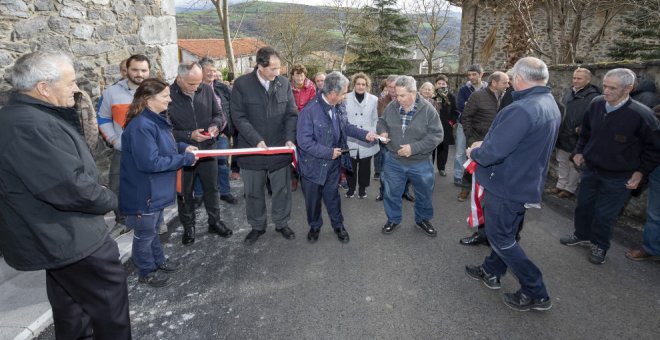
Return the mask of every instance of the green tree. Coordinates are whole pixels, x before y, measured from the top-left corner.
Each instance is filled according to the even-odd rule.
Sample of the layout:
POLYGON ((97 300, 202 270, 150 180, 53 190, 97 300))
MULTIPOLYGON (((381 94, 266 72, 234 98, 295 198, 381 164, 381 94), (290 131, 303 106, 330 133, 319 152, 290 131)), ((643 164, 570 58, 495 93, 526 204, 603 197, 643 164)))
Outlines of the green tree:
POLYGON ((643 60, 660 59, 660 1, 647 1, 644 7, 639 7, 625 16, 624 20, 626 25, 621 31, 620 39, 618 39, 614 42, 614 46, 610 47, 609 56, 616 60, 633 59, 639 59, 643 60))
POLYGON ((373 75, 400 74, 409 69, 410 63, 402 58, 408 53, 414 38, 408 30, 409 20, 400 14, 396 7, 397 1, 393 0, 375 0, 373 6, 367 6, 363 8, 365 14, 362 20, 352 24, 354 28, 353 32, 357 37, 357 41, 350 47, 357 57, 350 65, 350 70, 361 71, 373 75))

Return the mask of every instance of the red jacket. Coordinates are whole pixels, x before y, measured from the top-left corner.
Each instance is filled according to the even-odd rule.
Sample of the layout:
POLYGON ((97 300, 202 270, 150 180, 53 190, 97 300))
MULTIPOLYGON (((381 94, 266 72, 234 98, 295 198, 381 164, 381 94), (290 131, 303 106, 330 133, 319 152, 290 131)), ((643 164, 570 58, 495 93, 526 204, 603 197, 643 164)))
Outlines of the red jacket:
POLYGON ((304 108, 306 104, 316 96, 316 88, 313 82, 307 78, 305 78, 304 83, 302 88, 297 88, 292 80, 291 83, 291 88, 292 88, 297 107, 299 112, 304 108))

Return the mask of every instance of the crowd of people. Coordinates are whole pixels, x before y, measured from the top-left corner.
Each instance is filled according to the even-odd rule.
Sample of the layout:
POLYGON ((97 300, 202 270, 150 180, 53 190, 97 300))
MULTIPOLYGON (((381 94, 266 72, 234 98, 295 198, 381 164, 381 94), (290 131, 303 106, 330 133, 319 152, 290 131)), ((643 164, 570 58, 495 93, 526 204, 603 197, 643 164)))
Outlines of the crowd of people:
POLYGON ((233 228, 221 219, 220 200, 233 205, 239 200, 230 193, 229 177, 243 179, 246 221, 251 227, 243 242, 251 246, 266 232, 269 214, 277 232, 288 241, 296 237, 289 225, 292 195, 299 183, 305 202, 308 227, 307 241, 314 244, 320 236, 322 205, 326 207, 334 233, 341 243, 351 241, 341 209, 342 177, 346 178, 346 199, 365 199, 372 176, 381 185, 376 199, 384 202, 383 234, 392 234, 402 223, 402 200, 414 201, 414 222, 424 235, 435 237, 433 197, 436 175, 446 177, 449 145, 456 144, 453 182, 460 190, 456 199, 482 207, 484 220, 471 235, 460 240, 463 245, 487 244, 493 249, 481 264, 465 266, 466 274, 491 289, 500 289, 500 279, 510 269, 522 286, 517 292, 504 294, 504 304, 516 310, 547 310, 553 306, 540 271, 518 243, 526 209, 539 207, 552 153, 558 161, 558 183, 546 192, 568 200, 577 196, 573 233, 558 240, 566 246, 590 245, 589 262, 603 264, 609 247, 615 219, 630 195, 649 187, 648 215, 642 248, 631 249, 625 256, 633 260, 660 259, 660 123, 649 105, 659 111, 657 100, 645 94, 644 103, 634 100, 636 75, 628 69, 612 69, 604 75, 601 92, 588 69, 577 68, 567 93, 557 102, 550 92, 548 67, 533 56, 520 59, 511 70, 491 72, 484 82, 482 67, 472 64, 467 71, 468 81, 453 95, 446 75, 419 86, 412 76, 389 75, 383 82, 380 93, 371 94, 372 80, 362 72, 348 78, 339 72, 317 73, 310 80, 304 65, 294 65, 288 79, 280 75, 281 57, 271 46, 258 50, 255 69, 229 84, 223 82, 212 59, 180 63, 173 83, 150 77, 151 61, 146 55, 133 55, 121 63, 124 78, 106 89, 96 105, 98 130, 112 150, 108 186, 102 184, 90 150, 94 137, 91 101, 77 86, 72 60, 61 53, 31 52, 17 59, 10 75, 14 91, 8 105, 0 109, 0 141, 6 146, 0 154, 0 245, 7 263, 18 270, 46 270, 48 293, 58 338, 127 339, 131 337, 126 274, 102 216, 115 210, 116 227, 133 231, 132 257, 140 283, 155 287, 165 287, 182 265, 165 255, 157 234, 167 232, 162 210, 176 201, 183 232, 181 241, 184 246, 193 246, 197 234, 195 212, 202 203, 207 213, 208 232, 231 238, 233 228), (256 153, 235 157, 231 172, 227 157, 199 158, 195 151, 233 148, 263 150, 273 147, 296 148, 298 166, 294 170, 291 155, 256 153), (468 160, 477 165, 473 175, 463 169, 468 160), (471 191, 476 182, 483 190, 483 196, 471 191), (271 195, 271 212, 267 213, 267 193, 271 195))

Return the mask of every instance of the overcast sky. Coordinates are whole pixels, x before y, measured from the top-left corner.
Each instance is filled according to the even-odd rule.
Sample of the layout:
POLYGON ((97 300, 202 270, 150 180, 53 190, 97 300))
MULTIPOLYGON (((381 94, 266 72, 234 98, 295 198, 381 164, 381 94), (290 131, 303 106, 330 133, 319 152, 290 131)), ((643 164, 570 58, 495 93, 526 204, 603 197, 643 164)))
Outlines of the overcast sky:
MULTIPOLYGON (((322 5, 326 4, 326 0, 259 0, 262 1, 274 2, 293 3, 299 4, 316 5, 322 5)), ((181 7, 185 7, 192 3, 200 3, 203 1, 209 3, 209 1, 201 0, 175 0, 176 6, 181 7)), ((241 2, 240 0, 230 0, 230 3, 241 2)))

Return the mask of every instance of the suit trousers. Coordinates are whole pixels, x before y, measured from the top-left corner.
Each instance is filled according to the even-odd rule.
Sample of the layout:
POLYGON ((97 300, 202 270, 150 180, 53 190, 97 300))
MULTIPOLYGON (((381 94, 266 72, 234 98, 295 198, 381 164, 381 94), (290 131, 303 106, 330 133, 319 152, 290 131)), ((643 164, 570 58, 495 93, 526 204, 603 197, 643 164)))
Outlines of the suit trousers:
POLYGON ((46 270, 46 276, 47 294, 52 308, 56 339, 86 339, 107 340, 131 339, 131 332, 128 303, 128 294, 125 269, 119 259, 119 252, 116 243, 108 236, 104 243, 94 252, 82 260, 61 268, 46 270))
POLYGON ((208 158, 204 159, 200 159, 197 164, 191 167, 184 167, 183 172, 182 185, 183 197, 179 196, 177 200, 178 208, 179 218, 184 227, 191 227, 195 225, 195 210, 193 196, 195 176, 199 176, 201 182, 203 191, 203 201, 208 217, 208 222, 209 226, 217 224, 220 219, 218 189, 217 185, 218 173, 218 165, 215 158, 208 158))
POLYGON ((272 190, 271 209, 271 217, 277 230, 287 226, 290 218, 291 208, 291 167, 287 165, 282 168, 273 171, 263 170, 259 170, 241 169, 241 175, 243 180, 246 200, 246 213, 247 219, 253 230, 264 231, 267 225, 267 216, 265 191, 267 178, 269 178, 272 190))
POLYGON ((340 198, 337 184, 340 174, 339 160, 334 160, 329 167, 325 183, 322 185, 307 180, 303 175, 302 180, 302 189, 305 200, 308 226, 312 229, 319 230, 323 224, 321 209, 323 201, 325 203, 327 212, 331 222, 331 226, 336 230, 342 229, 344 220, 341 210, 341 198, 340 198))
MULTIPOLYGON (((114 149, 112 151, 109 170, 109 177, 108 186, 111 191, 119 198, 120 175, 120 171, 121 151, 114 149)), ((118 223, 125 224, 125 216, 120 213, 119 206, 114 210, 115 216, 115 222, 118 223)))

